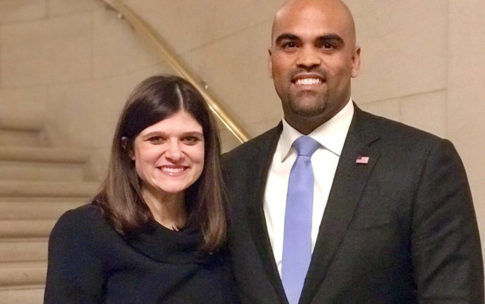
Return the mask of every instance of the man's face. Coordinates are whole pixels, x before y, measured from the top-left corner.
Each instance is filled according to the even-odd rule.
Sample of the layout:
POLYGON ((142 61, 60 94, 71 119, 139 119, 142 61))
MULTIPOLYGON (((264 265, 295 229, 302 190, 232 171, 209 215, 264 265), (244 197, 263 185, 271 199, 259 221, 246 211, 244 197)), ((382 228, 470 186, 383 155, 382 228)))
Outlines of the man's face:
POLYGON ((350 14, 336 1, 298 0, 289 3, 280 10, 274 19, 272 38, 272 45, 269 51, 269 65, 276 90, 281 100, 286 121, 302 133, 299 122, 313 121, 319 124, 323 123, 332 117, 342 109, 350 98, 351 84, 351 78, 357 76, 360 62, 360 49, 355 46, 355 32, 350 14))

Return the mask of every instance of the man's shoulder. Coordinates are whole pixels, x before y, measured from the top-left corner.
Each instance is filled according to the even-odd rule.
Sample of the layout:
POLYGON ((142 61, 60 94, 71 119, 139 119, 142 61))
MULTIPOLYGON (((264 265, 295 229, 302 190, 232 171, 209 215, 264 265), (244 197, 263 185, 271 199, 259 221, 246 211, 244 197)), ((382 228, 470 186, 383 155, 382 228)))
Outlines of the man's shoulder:
POLYGON ((266 153, 272 149, 278 139, 282 129, 281 124, 280 124, 275 127, 242 144, 238 146, 230 151, 222 155, 222 160, 223 164, 227 164, 233 161, 242 161, 252 159, 257 154, 262 153, 266 153))
POLYGON ((401 122, 382 117, 362 110, 358 110, 358 119, 364 124, 369 124, 381 138, 394 142, 399 142, 405 144, 425 144, 423 143, 432 144, 436 144, 444 140, 442 138, 436 135, 401 122))

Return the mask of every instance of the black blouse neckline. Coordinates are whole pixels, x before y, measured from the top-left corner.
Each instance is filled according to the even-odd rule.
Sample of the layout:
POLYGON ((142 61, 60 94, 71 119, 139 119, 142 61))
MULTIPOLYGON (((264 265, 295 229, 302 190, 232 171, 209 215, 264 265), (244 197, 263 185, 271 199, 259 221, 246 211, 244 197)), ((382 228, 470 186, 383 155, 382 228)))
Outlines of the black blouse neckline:
POLYGON ((198 250, 203 241, 203 237, 199 230, 193 227, 185 227, 178 231, 171 230, 154 221, 151 221, 148 230, 129 237, 126 240, 130 245, 139 251, 155 260, 166 263, 177 264, 205 264, 210 263, 212 259, 212 255, 203 255, 198 250))

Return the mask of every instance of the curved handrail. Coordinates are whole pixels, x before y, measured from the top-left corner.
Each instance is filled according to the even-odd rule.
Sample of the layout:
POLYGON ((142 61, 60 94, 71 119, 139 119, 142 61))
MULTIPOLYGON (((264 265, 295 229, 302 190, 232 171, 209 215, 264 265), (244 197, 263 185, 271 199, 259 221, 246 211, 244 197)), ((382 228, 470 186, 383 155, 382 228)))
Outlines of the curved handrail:
POLYGON ((249 137, 245 131, 235 123, 221 107, 219 102, 209 93, 207 88, 199 78, 192 73, 178 60, 160 34, 120 0, 102 0, 108 5, 119 13, 123 17, 124 17, 137 33, 146 39, 148 43, 155 47, 162 59, 180 76, 184 78, 192 84, 201 94, 207 102, 211 110, 215 115, 234 136, 242 143, 247 141, 249 137))

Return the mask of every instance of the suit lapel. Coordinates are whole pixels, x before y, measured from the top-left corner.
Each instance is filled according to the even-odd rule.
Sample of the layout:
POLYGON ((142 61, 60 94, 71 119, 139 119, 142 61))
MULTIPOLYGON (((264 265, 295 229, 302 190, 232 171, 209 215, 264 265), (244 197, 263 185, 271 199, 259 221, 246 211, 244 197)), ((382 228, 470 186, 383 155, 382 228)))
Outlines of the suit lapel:
POLYGON ((305 282, 300 303, 310 303, 320 283, 324 280, 330 265, 344 237, 360 199, 361 194, 367 183, 368 178, 379 157, 379 152, 372 149, 371 144, 379 139, 371 122, 365 118, 365 114, 355 106, 354 115, 338 165, 329 197, 320 227, 309 270, 305 282), (359 157, 368 157, 368 160, 361 158, 360 163, 356 162, 359 157))
POLYGON ((269 280, 274 287, 280 299, 280 303, 287 303, 286 298, 277 267, 268 234, 266 222, 263 207, 265 188, 269 170, 272 160, 282 129, 281 122, 277 127, 273 129, 267 134, 268 136, 258 147, 257 155, 261 155, 263 157, 255 157, 252 168, 247 168, 254 173, 254 177, 248 185, 247 191, 250 194, 249 197, 247 213, 250 232, 255 243, 265 271, 269 280))

